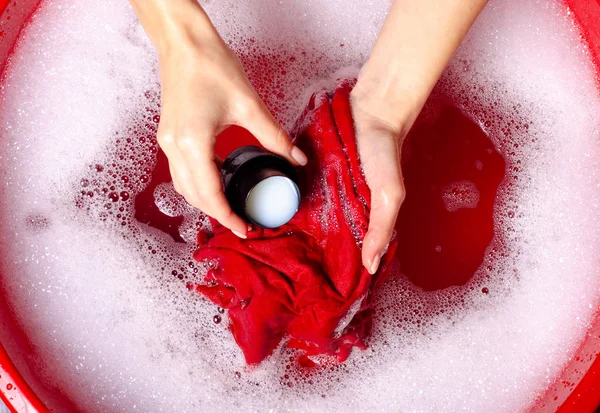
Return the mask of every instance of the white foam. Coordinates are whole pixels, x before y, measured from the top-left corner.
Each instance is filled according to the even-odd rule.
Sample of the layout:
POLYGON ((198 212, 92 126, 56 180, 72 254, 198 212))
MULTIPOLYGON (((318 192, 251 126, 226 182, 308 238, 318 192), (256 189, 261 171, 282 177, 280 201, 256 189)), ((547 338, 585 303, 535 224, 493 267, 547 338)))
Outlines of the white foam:
MULTIPOLYGON (((205 270, 190 259, 193 248, 134 221, 132 199, 146 184, 153 161, 147 152, 156 151, 154 117, 158 99, 156 60, 143 33, 125 2, 113 0, 109 2, 46 0, 25 32, 7 70, 0 97, 0 222, 1 275, 10 303, 40 356, 33 360, 41 376, 73 397, 76 404, 84 411, 376 411, 523 411, 560 371, 583 334, 598 300, 598 149, 600 104, 586 52, 565 9, 553 3, 521 0, 491 2, 446 72, 425 114, 435 114, 444 100, 455 101, 486 129, 507 161, 507 177, 500 189, 496 213, 497 234, 478 273, 468 285, 426 294, 396 273, 376 300, 377 315, 369 351, 355 351, 347 363, 305 376, 294 373, 289 360, 293 353, 281 349, 259 367, 248 370, 227 328, 227 315, 184 287, 205 270)), ((224 1, 204 3, 223 36, 240 53, 255 85, 288 127, 302 108, 305 88, 345 66, 357 66, 369 53, 389 1, 224 1)), ((160 208, 170 214, 184 213, 184 240, 193 241, 196 228, 207 224, 196 211, 179 205, 167 184, 154 192, 160 208)))

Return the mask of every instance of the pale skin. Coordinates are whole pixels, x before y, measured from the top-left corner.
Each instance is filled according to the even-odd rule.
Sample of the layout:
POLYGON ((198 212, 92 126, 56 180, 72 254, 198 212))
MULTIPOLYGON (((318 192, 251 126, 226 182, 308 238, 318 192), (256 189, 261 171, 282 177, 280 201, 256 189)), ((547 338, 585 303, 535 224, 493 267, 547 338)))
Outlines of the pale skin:
MULTIPOLYGON (((250 84, 236 55, 223 41, 200 5, 194 0, 129 0, 159 55, 162 95, 162 110, 158 133, 158 142, 168 158, 175 189, 190 203, 218 221, 240 237, 245 238, 251 227, 232 211, 223 193, 217 158, 214 151, 216 136, 230 125, 239 125, 252 133, 265 148, 284 157, 297 166, 304 166, 308 161, 305 154, 293 144, 285 130, 278 124, 250 84)), ((371 208, 369 228, 363 242, 362 261, 368 272, 374 273, 392 235, 399 209, 406 195, 399 160, 401 144, 450 58, 488 0, 395 0, 391 8, 371 55, 360 72, 356 86, 351 94, 352 107, 360 156, 366 179, 371 191, 371 208)))

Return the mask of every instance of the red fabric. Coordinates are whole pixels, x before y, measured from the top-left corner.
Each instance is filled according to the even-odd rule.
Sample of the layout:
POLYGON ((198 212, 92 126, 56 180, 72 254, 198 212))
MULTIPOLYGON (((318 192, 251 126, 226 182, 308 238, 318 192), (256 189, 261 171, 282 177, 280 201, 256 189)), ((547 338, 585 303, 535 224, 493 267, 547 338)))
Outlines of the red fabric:
POLYGON ((349 100, 350 84, 343 84, 332 95, 322 91, 313 96, 297 125, 296 143, 308 155, 309 165, 299 169, 299 185, 303 198, 298 212, 291 222, 278 229, 256 229, 250 232, 247 240, 240 239, 214 221, 214 236, 207 241, 204 233, 200 235, 195 260, 211 263, 203 284, 197 285, 197 289, 216 304, 229 310, 230 328, 248 363, 260 363, 285 339, 288 347, 302 349, 309 355, 326 354, 335 356, 341 362, 348 358, 353 346, 365 349, 364 339, 371 327, 371 310, 369 306, 372 291, 388 274, 395 247, 395 239, 382 259, 379 271, 372 277, 362 266, 360 245, 368 227, 369 191, 359 164, 349 100), (340 332, 338 327, 350 310, 357 312, 340 332))

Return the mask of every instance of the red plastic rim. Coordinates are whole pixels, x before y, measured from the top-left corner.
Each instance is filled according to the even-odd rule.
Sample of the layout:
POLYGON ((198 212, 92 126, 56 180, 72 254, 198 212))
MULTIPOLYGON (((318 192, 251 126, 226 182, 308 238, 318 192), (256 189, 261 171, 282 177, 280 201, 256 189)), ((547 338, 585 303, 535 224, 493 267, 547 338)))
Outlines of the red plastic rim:
POLYGON ((3 347, 0 344, 0 387, 3 391, 0 391, 0 397, 11 411, 22 413, 26 412, 31 413, 49 411, 24 381, 9 358, 3 347))

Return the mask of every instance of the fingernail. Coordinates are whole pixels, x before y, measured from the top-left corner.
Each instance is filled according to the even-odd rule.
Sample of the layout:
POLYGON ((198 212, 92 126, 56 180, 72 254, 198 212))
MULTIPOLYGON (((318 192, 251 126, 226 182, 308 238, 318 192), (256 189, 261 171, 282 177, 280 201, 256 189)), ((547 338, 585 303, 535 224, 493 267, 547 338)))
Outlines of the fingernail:
POLYGON ((240 238, 245 239, 247 238, 247 236, 241 233, 234 230, 231 230, 233 234, 240 238))
POLYGON ((381 257, 380 254, 377 254, 372 261, 371 267, 370 267, 369 272, 372 276, 377 271, 380 261, 381 257))
POLYGON ((295 146, 294 146, 291 151, 291 155, 294 160, 299 164, 303 166, 306 165, 308 160, 306 156, 302 151, 302 150, 295 146))

